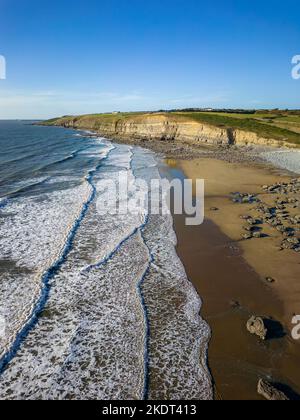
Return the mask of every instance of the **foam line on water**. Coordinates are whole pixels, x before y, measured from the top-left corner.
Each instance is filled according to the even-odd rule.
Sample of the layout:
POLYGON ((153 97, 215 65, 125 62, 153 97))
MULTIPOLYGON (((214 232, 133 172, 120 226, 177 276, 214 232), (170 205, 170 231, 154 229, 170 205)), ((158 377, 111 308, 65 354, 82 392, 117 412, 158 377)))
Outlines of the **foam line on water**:
MULTIPOLYGON (((145 270, 140 280, 137 285, 137 288, 140 299, 141 305, 144 313, 145 329, 145 336, 144 359, 144 370, 145 374, 144 379, 144 386, 143 399, 147 400, 149 396, 149 368, 150 362, 149 358, 150 334, 150 323, 148 311, 144 295, 142 290, 144 282, 148 274, 149 274, 150 268, 154 261, 154 256, 151 251, 144 237, 143 232, 149 222, 149 208, 143 224, 139 229, 142 241, 143 241, 144 245, 148 251, 149 256, 149 260, 148 265, 145 270)), ((130 162, 130 168, 136 180, 136 175, 135 171, 133 167, 133 152, 132 154, 132 158, 130 162)))
POLYGON ((100 268, 101 267, 107 264, 118 252, 122 246, 134 236, 137 234, 140 229, 140 227, 136 227, 133 231, 120 242, 107 256, 100 261, 94 264, 89 265, 88 267, 82 270, 82 273, 89 272, 94 269, 100 268))
POLYGON ((139 282, 137 288, 144 314, 145 326, 145 337, 144 360, 144 369, 145 373, 144 380, 144 388, 143 399, 147 401, 149 394, 149 350, 150 328, 150 324, 147 306, 145 300, 144 293, 143 295, 142 289, 144 282, 150 270, 150 268, 154 261, 154 257, 150 250, 150 249, 145 240, 143 233, 143 231, 148 223, 149 219, 148 216, 144 226, 141 230, 141 237, 144 244, 148 251, 150 259, 148 265, 139 282))
MULTIPOLYGON (((148 250, 149 258, 148 264, 145 270, 137 284, 137 291, 140 301, 144 316, 145 332, 144 364, 144 376, 143 399, 144 400, 148 399, 149 387, 149 348, 150 326, 149 318, 144 296, 142 291, 142 287, 144 283, 146 277, 149 272, 151 265, 154 261, 154 257, 151 252, 148 245, 147 245, 143 235, 143 231, 147 225, 149 221, 149 214, 145 208, 144 220, 139 226, 134 228, 131 233, 124 238, 107 256, 100 261, 95 264, 90 265, 82 272, 89 272, 94 269, 98 269, 105 265, 112 260, 115 255, 119 252, 123 245, 136 235, 139 232, 142 241, 147 250, 148 250)), ((129 167, 135 179, 136 179, 135 172, 133 166, 133 147, 130 148, 131 156, 129 167)))
POLYGON ((50 181, 51 177, 47 177, 43 179, 42 180, 30 183, 27 186, 26 184, 22 186, 11 192, 9 192, 8 197, 9 198, 15 198, 19 195, 25 192, 29 191, 33 188, 39 186, 41 186, 45 184, 50 181))
MULTIPOLYGON (((143 227, 144 227, 146 217, 145 215, 143 223, 137 227, 136 227, 124 238, 117 244, 109 254, 95 264, 90 264, 89 266, 82 270, 82 273, 86 272, 90 272, 91 270, 99 268, 104 265, 108 263, 114 256, 116 254, 117 254, 121 247, 128 241, 143 227)), ((129 167, 133 174, 132 168, 131 170, 131 164, 133 156, 132 147, 130 147, 130 150, 131 154, 129 167)))
POLYGON ((44 170, 51 167, 59 164, 64 163, 77 157, 80 152, 84 150, 85 150, 85 148, 81 148, 73 152, 69 155, 55 161, 51 162, 48 164, 38 169, 40 170, 44 170))
POLYGON ((148 314, 144 296, 142 291, 142 287, 144 283, 146 277, 149 272, 151 264, 154 262, 154 257, 151 252, 143 236, 143 231, 148 224, 149 218, 147 214, 144 222, 140 226, 136 228, 125 238, 121 241, 118 245, 109 255, 99 262, 86 268, 83 272, 89 272, 94 269, 98 269, 105 265, 112 260, 115 255, 119 252, 123 245, 136 235, 139 232, 143 243, 147 249, 149 254, 149 259, 148 264, 145 270, 137 284, 137 290, 140 300, 144 315, 145 329, 145 338, 144 361, 144 379, 143 400, 148 400, 149 384, 149 348, 150 326, 148 314))
POLYGON ((48 269, 43 275, 41 279, 41 289, 39 297, 33 308, 32 312, 20 331, 17 333, 13 343, 8 351, 4 354, 0 360, 0 375, 7 365, 13 358, 30 331, 36 324, 39 315, 42 311, 48 299, 50 290, 50 281, 59 270, 62 265, 63 264, 72 248, 74 239, 79 228, 88 210, 96 195, 96 189, 93 183, 93 178, 102 165, 103 161, 108 159, 110 154, 115 148, 112 144, 106 155, 94 169, 90 170, 86 178, 85 178, 91 188, 91 193, 87 200, 82 207, 81 212, 71 228, 69 232, 63 249, 59 257, 48 269))
POLYGON ((0 201, 0 209, 4 209, 9 203, 9 200, 6 198, 4 198, 4 199, 0 201))

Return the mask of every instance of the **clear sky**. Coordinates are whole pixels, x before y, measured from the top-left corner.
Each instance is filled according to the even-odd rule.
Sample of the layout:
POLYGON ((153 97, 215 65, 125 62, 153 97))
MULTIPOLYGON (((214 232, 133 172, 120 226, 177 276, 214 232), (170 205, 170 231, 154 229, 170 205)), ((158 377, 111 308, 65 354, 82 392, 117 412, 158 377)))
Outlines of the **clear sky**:
POLYGON ((300 80, 293 80, 291 75, 293 55, 300 54, 300 0, 216 0, 212 1, 192 0, 38 0, 0 0, 0 55, 5 56, 7 64, 7 80, 0 80, 0 118, 45 118, 59 115, 114 111, 149 110, 164 108, 197 107, 300 108, 300 80))

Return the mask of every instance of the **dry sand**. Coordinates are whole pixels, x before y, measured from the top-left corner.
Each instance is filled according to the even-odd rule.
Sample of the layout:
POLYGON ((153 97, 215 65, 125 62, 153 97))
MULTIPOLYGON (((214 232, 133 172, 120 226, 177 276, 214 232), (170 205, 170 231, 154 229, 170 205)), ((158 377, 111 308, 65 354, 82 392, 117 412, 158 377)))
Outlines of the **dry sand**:
MULTIPOLYGON (((289 182, 292 178, 262 165, 246 166, 239 164, 235 164, 213 159, 198 159, 191 161, 182 161, 178 163, 188 178, 196 178, 205 179, 205 211, 206 217, 218 225, 223 233, 233 240, 242 249, 244 258, 247 262, 259 275, 263 280, 268 277, 275 278, 275 282, 271 287, 277 292, 284 304, 284 319, 287 326, 291 327, 290 321, 295 313, 300 313, 300 254, 290 250, 278 251, 282 238, 282 234, 269 226, 264 224, 263 231, 268 237, 257 239, 243 240, 240 235, 245 232, 242 227, 247 223, 239 217, 244 214, 259 218, 260 214, 255 209, 258 204, 235 204, 230 198, 231 192, 241 192, 258 194, 259 199, 273 205, 276 195, 264 194, 261 185, 270 185, 280 182, 289 182), (211 207, 217 207, 219 211, 211 211, 211 207)), ((300 209, 295 212, 299 214, 300 209)))
POLYGON ((216 398, 249 400, 260 399, 256 391, 259 377, 286 385, 299 394, 300 390, 300 370, 298 366, 300 355, 300 343, 291 339, 291 320, 294 313, 300 313, 300 255, 291 250, 277 251, 283 235, 267 225, 263 225, 263 230, 269 237, 246 241, 240 239, 245 221, 240 218, 241 215, 259 216, 256 211, 257 204, 236 204, 229 198, 232 192, 258 193, 261 200, 271 205, 276 196, 268 194, 263 194, 262 185, 291 180, 287 174, 259 164, 249 164, 229 163, 218 159, 202 158, 189 161, 177 161, 177 167, 184 171, 188 178, 204 178, 206 182, 205 223, 197 227, 185 227, 184 216, 175 216, 175 226, 178 236, 178 253, 184 264, 189 277, 194 284, 203 300, 202 316, 207 320, 212 330, 212 338, 209 349, 209 363, 216 386, 216 398), (263 342, 246 332, 246 323, 252 314, 272 318, 283 326, 284 331, 277 338, 263 342), (266 276, 276 279, 275 283, 270 284, 265 281, 266 276), (211 211, 211 207, 217 207, 219 211, 211 211), (238 302, 241 306, 236 306, 233 302, 238 302))

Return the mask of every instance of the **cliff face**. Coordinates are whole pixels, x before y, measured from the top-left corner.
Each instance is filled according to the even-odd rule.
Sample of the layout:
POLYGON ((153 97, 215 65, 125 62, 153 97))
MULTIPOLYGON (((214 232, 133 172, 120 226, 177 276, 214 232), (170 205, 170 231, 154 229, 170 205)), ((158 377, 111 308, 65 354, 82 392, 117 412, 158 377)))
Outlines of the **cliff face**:
POLYGON ((127 139, 140 139, 168 141, 168 140, 184 142, 191 144, 196 144, 203 143, 215 145, 228 145, 232 144, 239 145, 251 145, 272 146, 279 147, 283 146, 294 147, 289 143, 283 141, 261 137, 253 132, 249 132, 236 129, 217 127, 195 121, 183 119, 179 121, 167 116, 158 114, 149 114, 123 119, 116 119, 112 121, 100 121, 90 116, 76 118, 70 117, 61 119, 56 121, 55 125, 79 129, 87 129, 95 131, 105 137, 117 137, 127 139))

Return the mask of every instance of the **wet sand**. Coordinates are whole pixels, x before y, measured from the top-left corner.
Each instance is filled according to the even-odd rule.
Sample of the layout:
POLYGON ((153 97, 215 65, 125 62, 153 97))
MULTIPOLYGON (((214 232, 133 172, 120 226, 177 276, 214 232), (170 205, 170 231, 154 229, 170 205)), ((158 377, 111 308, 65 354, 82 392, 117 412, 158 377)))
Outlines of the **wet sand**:
MULTIPOLYGON (((235 191, 261 193, 261 185, 270 184, 279 180, 288 179, 287 175, 261 166, 244 166, 213 159, 197 159, 199 160, 171 162, 174 177, 180 168, 188 178, 206 178, 206 216, 204 225, 196 227, 186 227, 184 216, 175 216, 175 226, 178 237, 178 253, 186 269, 187 273, 203 300, 201 315, 206 319, 212 329, 212 337, 209 348, 209 365, 215 384, 215 399, 234 400, 259 400, 257 389, 258 379, 263 378, 289 387, 300 395, 300 343, 291 339, 291 317, 293 313, 300 313, 299 297, 300 293, 300 274, 299 255, 292 251, 277 252, 278 238, 272 231, 272 236, 258 240, 241 241, 241 234, 244 222, 238 216, 253 210, 253 205, 237 205, 230 201, 230 192, 235 191), (252 315, 268 317, 279 323, 275 338, 262 342, 247 332, 246 323, 252 315), (264 281, 267 276, 274 277, 277 283, 269 284, 264 281), (216 213, 209 210, 214 206, 220 209, 216 213)), ((297 398, 297 395, 290 393, 290 397, 297 398)))

